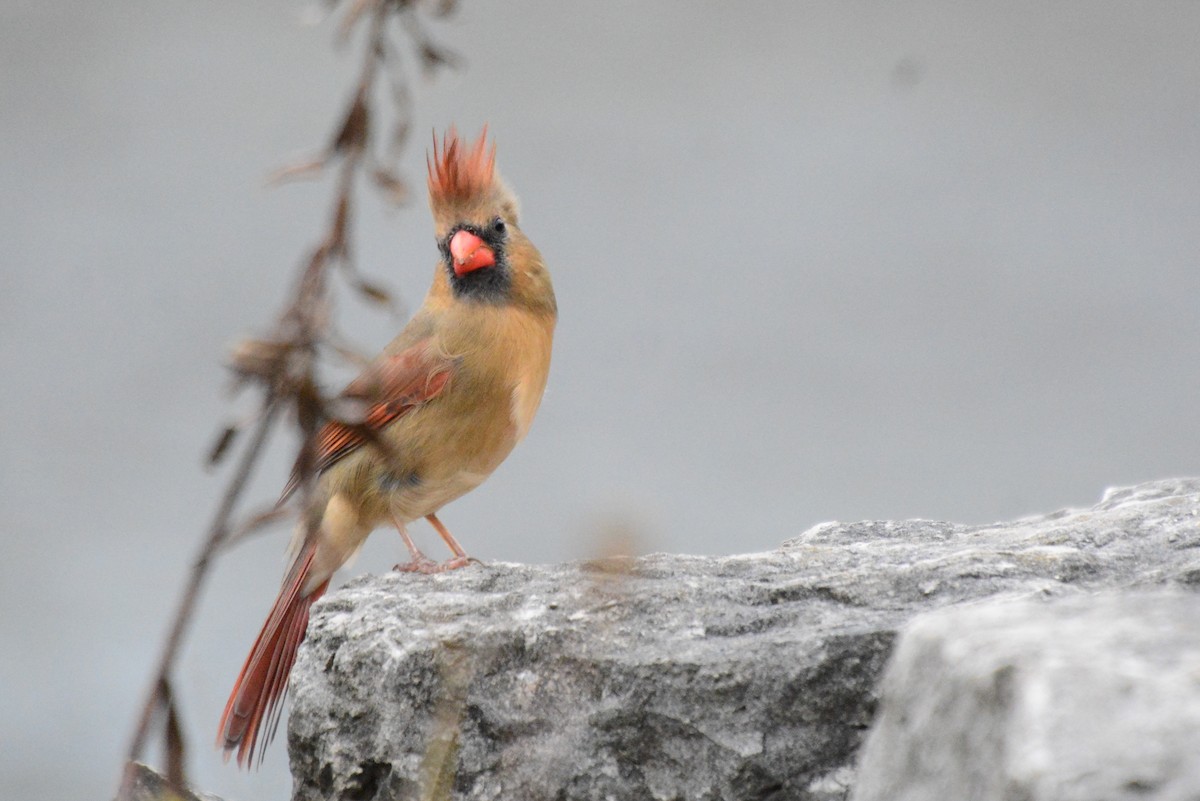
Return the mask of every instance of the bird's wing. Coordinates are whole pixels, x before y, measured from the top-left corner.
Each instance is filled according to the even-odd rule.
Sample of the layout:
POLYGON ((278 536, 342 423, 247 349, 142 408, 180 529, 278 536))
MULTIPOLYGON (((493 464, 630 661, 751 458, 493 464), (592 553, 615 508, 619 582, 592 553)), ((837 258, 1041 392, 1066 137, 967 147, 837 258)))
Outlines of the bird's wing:
MULTIPOLYGON (((361 426, 377 432, 415 408, 435 398, 444 391, 454 371, 455 361, 438 353, 432 339, 424 339, 397 353, 386 354, 379 358, 343 390, 340 397, 362 401, 367 404, 361 426)), ((360 427, 330 420, 318 431, 314 467, 318 475, 368 441, 360 427)), ((280 504, 287 500, 301 482, 298 462, 280 498, 280 504)))

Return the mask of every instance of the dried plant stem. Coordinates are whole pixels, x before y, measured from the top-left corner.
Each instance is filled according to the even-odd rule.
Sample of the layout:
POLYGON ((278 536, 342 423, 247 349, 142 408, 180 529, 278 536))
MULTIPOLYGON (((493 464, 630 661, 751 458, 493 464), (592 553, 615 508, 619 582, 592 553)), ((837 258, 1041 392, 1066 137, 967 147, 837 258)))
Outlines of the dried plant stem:
MULTIPOLYGON (((192 618, 202 585, 207 576, 211 560, 228 534, 233 513, 260 457, 280 407, 278 400, 272 392, 264 398, 261 412, 252 437, 220 502, 198 556, 192 567, 158 664, 151 690, 144 703, 137 727, 127 752, 127 761, 118 798, 125 798, 131 789, 134 776, 134 763, 142 757, 155 715, 168 700, 164 691, 164 686, 172 672, 183 638, 192 618)), ((175 774, 182 772, 169 767, 168 774, 174 784, 177 780, 175 774)))
MULTIPOLYGON (((373 117, 372 93, 379 74, 389 64, 398 120, 388 149, 394 157, 407 135, 411 112, 409 95, 397 53, 388 47, 388 21, 393 15, 408 23, 407 36, 426 71, 452 63, 452 56, 433 44, 418 22, 418 0, 356 0, 350 1, 339 33, 344 39, 362 20, 367 20, 362 65, 349 107, 344 113, 334 136, 319 159, 280 170, 276 179, 315 172, 339 159, 329 225, 302 268, 294 286, 291 301, 278 318, 273 333, 265 339, 243 341, 234 348, 232 367, 242 381, 260 385, 263 395, 254 430, 216 510, 176 610, 130 744, 117 799, 128 799, 137 775, 136 762, 142 758, 158 715, 163 713, 168 782, 183 790, 185 746, 170 677, 214 557, 226 546, 282 516, 284 510, 261 511, 235 526, 234 515, 281 411, 293 409, 301 441, 296 467, 301 510, 305 510, 305 536, 311 540, 320 521, 311 513, 315 482, 316 435, 323 422, 333 419, 356 430, 391 459, 390 451, 374 432, 358 421, 341 419, 319 388, 318 370, 321 347, 337 348, 329 317, 329 268, 341 266, 367 301, 391 303, 384 291, 356 276, 349 236, 355 183, 360 175, 371 174, 377 185, 395 199, 406 195, 404 183, 387 167, 373 161, 370 146, 373 117)), ((212 451, 209 461, 215 463, 230 449, 239 426, 226 427, 212 451)), ((452 11, 457 0, 444 0, 430 13, 439 17, 452 11)))

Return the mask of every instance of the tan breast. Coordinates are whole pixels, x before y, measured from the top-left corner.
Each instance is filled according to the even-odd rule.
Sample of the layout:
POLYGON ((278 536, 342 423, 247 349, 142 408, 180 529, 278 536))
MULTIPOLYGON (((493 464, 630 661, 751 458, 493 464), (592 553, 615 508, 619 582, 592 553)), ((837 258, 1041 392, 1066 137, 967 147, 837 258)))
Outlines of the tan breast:
POLYGON ((541 402, 548 378, 548 359, 541 365, 525 365, 518 373, 516 382, 512 390, 512 403, 511 414, 515 442, 521 441, 527 434, 541 402))
POLYGON ((445 394, 389 432, 399 448, 415 448, 416 468, 422 479, 417 486, 401 489, 389 497, 390 512, 409 520, 433 512, 482 483, 529 431, 547 384, 554 321, 511 307, 475 310, 457 319, 449 314, 439 344, 446 356, 460 365, 445 394), (427 436, 426 424, 439 435, 427 436), (413 436, 405 436, 410 425, 413 436))
POLYGON ((480 350, 467 357, 473 370, 488 374, 508 387, 512 445, 520 441, 527 434, 538 409, 548 380, 554 322, 554 318, 531 313, 524 309, 506 307, 489 314, 477 315, 475 321, 482 321, 483 331, 473 339, 477 342, 486 342, 486 353, 480 350))

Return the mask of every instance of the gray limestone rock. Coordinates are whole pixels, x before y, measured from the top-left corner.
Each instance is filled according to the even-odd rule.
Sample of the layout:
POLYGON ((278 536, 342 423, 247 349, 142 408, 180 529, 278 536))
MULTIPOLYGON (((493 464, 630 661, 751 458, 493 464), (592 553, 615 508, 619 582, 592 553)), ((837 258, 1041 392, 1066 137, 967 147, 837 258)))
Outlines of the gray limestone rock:
POLYGON ((1200 596, 1160 591, 1156 593, 1118 593, 1041 602, 996 602, 958 607, 921 616, 903 630, 883 681, 880 713, 862 752, 854 801, 943 801, 947 799, 998 801, 1196 801, 1200 791, 1200 596))
POLYGON ((395 574, 357 578, 316 605, 292 678, 289 737, 295 799, 843 799, 854 780, 854 756, 875 711, 877 683, 898 629, 919 613, 985 597, 1045 598, 1124 588, 1200 582, 1200 480, 1175 480, 1110 491, 1097 506, 984 527, 919 521, 820 524, 772 552, 720 558, 658 555, 632 559, 538 567, 495 563, 432 576, 395 574))

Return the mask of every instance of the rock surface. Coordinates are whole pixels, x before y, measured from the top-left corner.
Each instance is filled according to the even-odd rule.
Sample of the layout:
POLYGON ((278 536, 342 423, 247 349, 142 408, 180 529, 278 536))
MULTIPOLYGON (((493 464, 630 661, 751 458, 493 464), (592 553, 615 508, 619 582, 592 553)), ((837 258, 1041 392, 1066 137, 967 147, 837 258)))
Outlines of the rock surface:
POLYGON ((395 574, 358 578, 317 604, 293 676, 289 739, 295 799, 798 799, 845 799, 854 778, 854 756, 875 711, 876 685, 899 628, 919 613, 978 598, 1043 598, 1122 588, 1200 583, 1200 480, 1173 480, 1110 491, 1097 506, 985 527, 920 521, 820 524, 773 552, 720 558, 656 555, 632 560, 547 566, 488 564, 434 576, 395 574))
POLYGON ((943 801, 947 799, 1046 801, 1196 801, 1200 790, 1200 596, 1161 592, 1150 594, 1124 593, 1058 600, 1052 603, 1000 602, 954 608, 921 616, 903 631, 882 684, 881 710, 862 751, 855 801, 943 801))

